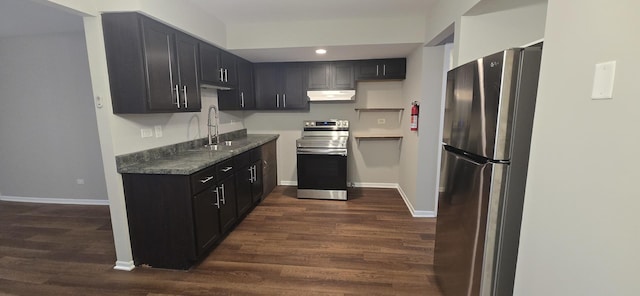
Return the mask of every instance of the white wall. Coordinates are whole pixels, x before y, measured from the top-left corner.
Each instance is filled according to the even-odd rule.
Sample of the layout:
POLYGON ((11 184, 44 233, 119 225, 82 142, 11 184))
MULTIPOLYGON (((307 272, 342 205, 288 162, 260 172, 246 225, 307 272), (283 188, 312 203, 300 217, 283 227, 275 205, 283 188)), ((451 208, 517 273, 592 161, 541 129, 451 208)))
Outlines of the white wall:
POLYGON ((453 51, 456 58, 456 64, 460 65, 470 61, 499 51, 508 48, 521 46, 543 38, 544 34, 545 19, 547 6, 546 1, 520 7, 477 15, 463 16, 460 21, 460 25, 456 28, 457 52, 453 51))
POLYGON ((638 113, 640 109, 638 74, 640 38, 638 34, 640 3, 632 0, 619 1, 589 0, 549 1, 541 72, 534 126, 520 247, 514 295, 637 295, 640 290, 637 268, 640 264, 638 226, 640 222, 640 209, 639 164, 636 149, 640 144, 638 113), (617 60, 613 100, 594 100, 590 99, 595 63, 617 60))
POLYGON ((77 200, 107 200, 107 195, 92 97, 84 33, 78 32, 5 38, 0 40, 0 110, 0 191, 3 195, 13 197, 70 199, 77 200), (83 179, 85 184, 77 184, 77 179, 83 179))
MULTIPOLYGON (((409 205, 413 215, 417 215, 416 210, 421 210, 425 209, 423 199, 417 196, 417 187, 418 179, 417 175, 418 167, 422 165, 417 160, 420 153, 418 143, 420 135, 424 126, 419 126, 419 131, 410 131, 410 125, 411 103, 416 100, 422 105, 424 100, 424 78, 423 74, 424 62, 423 55, 424 47, 419 47, 407 57, 407 77, 403 84, 402 107, 406 108, 406 111, 402 118, 401 130, 403 135, 399 166, 399 188, 403 197, 409 205)), ((429 213, 433 216, 434 212, 429 213)))
POLYGON ((424 17, 404 17, 402 18, 385 18, 363 19, 320 21, 304 21, 290 22, 234 24, 228 26, 228 49, 276 48, 343 45, 421 43, 424 39, 424 17))
POLYGON ((455 1, 445 0, 439 0, 427 11, 426 20, 426 28, 424 40, 428 43, 435 39, 441 38, 446 36, 441 36, 442 32, 452 25, 459 21, 460 17, 470 10, 475 5, 482 1, 480 0, 459 0, 455 1))
MULTIPOLYGON (((373 132, 384 133, 400 133, 399 112, 362 112, 359 118, 354 108, 360 107, 402 107, 402 82, 392 81, 390 82, 361 82, 357 84, 356 103, 337 103, 333 102, 311 103, 309 112, 299 111, 245 112, 245 126, 253 133, 276 133, 281 135, 278 141, 278 172, 279 184, 297 184, 296 155, 296 149, 295 140, 301 137, 302 124, 305 120, 345 119, 350 121, 350 134, 373 132), (384 119, 385 124, 378 124, 377 119, 384 119)), ((362 140, 359 144, 352 136, 350 140, 350 155, 348 159, 348 182, 354 182, 358 186, 395 186, 398 182, 398 175, 400 152, 399 142, 395 140, 362 140)))
POLYGON ((426 47, 421 51, 422 57, 422 98, 420 107, 419 130, 418 134, 417 153, 409 158, 408 161, 417 163, 417 173, 415 179, 416 193, 411 203, 416 210, 422 212, 426 216, 434 216, 437 211, 438 184, 440 164, 441 122, 443 106, 443 86, 445 74, 448 69, 451 45, 446 46, 426 47))

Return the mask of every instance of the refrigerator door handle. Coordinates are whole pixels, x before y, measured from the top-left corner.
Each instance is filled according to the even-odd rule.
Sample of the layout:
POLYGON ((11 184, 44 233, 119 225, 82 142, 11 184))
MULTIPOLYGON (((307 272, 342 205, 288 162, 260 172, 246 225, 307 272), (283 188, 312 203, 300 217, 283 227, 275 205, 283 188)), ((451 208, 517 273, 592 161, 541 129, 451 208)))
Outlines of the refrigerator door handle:
POLYGON ((447 145, 443 145, 444 150, 451 153, 458 155, 458 156, 466 161, 470 162, 477 165, 484 165, 488 163, 489 161, 488 159, 477 156, 470 154, 467 152, 457 148, 447 145))
POLYGON ((477 165, 484 165, 489 163, 496 164, 510 164, 510 160, 496 160, 490 159, 472 154, 465 151, 443 143, 443 149, 448 152, 455 154, 467 161, 473 163, 477 165))

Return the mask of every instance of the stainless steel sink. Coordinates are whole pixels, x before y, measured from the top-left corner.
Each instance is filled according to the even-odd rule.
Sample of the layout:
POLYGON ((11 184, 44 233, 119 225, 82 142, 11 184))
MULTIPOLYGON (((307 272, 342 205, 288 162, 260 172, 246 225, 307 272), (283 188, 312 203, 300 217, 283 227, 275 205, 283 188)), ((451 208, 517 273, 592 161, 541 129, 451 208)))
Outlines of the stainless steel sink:
POLYGON ((227 151, 232 150, 237 147, 234 146, 232 141, 225 141, 219 143, 210 145, 206 144, 204 147, 205 150, 218 151, 227 151))

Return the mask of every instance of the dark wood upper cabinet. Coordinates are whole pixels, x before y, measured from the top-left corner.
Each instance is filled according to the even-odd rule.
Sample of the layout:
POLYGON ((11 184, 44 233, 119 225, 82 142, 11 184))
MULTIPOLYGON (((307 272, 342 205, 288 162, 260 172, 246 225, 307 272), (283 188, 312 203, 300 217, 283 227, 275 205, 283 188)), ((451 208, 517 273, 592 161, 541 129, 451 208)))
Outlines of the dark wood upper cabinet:
POLYGON ((355 89, 355 83, 354 66, 353 62, 347 61, 341 62, 317 62, 308 64, 308 90, 346 90, 355 89))
POLYGON ((356 69, 356 80, 402 80, 406 78, 406 58, 398 58, 394 59, 365 60, 355 61, 356 69))
POLYGON ((183 33, 137 13, 106 13, 102 16, 107 62, 114 113, 158 113, 200 111, 200 101, 198 69, 197 40, 183 33))
POLYGON ((306 63, 260 63, 254 65, 254 72, 256 99, 256 109, 271 110, 308 110, 309 106, 306 93, 307 87, 307 70, 306 63))
POLYGON ((200 42, 200 74, 202 83, 227 88, 235 88, 237 84, 236 56, 207 43, 200 42))
POLYGON ((218 90, 218 105, 220 110, 248 110, 255 109, 255 96, 253 74, 253 64, 241 58, 237 58, 237 86, 235 89, 227 90, 218 90))
POLYGON ((178 95, 182 97, 183 108, 187 111, 197 111, 201 110, 200 84, 198 82, 198 40, 187 35, 181 33, 176 36, 176 47, 178 66, 178 70, 181 83, 181 87, 178 91, 178 95))

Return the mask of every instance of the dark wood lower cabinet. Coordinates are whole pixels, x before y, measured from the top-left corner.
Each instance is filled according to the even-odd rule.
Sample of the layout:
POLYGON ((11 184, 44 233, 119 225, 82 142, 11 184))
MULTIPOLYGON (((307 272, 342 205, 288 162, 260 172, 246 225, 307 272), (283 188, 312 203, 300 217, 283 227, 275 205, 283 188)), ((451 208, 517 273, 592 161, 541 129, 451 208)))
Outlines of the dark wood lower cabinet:
POLYGON ((250 209, 253 203, 252 200, 251 185, 250 187, 251 171, 250 166, 242 166, 236 173, 236 188, 237 206, 238 216, 242 216, 246 214, 250 209))
MULTIPOLYGON (((194 263, 203 258, 263 199, 263 193, 268 194, 263 188, 262 163, 261 157, 265 152, 259 147, 189 175, 122 174, 130 236, 135 265, 146 265, 157 268, 180 269, 189 269, 194 263)), ((275 141, 269 146, 275 149, 275 141)))
POLYGON ((277 185, 277 150, 276 139, 263 145, 261 151, 262 170, 261 171, 263 191, 263 195, 267 195, 272 192, 277 185))
POLYGON ((226 178, 220 182, 216 193, 219 197, 219 204, 220 226, 222 233, 225 233, 231 230, 237 220, 238 215, 237 214, 236 197, 235 184, 235 180, 233 175, 226 178))
POLYGON ((194 196, 193 196, 192 200, 196 241, 197 255, 202 255, 209 249, 219 240, 221 235, 220 226, 220 221, 218 211, 216 196, 216 191, 217 187, 213 186, 194 196))

